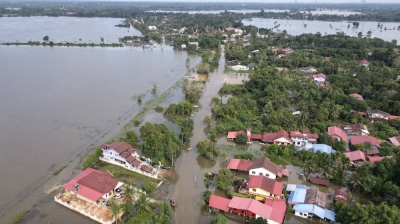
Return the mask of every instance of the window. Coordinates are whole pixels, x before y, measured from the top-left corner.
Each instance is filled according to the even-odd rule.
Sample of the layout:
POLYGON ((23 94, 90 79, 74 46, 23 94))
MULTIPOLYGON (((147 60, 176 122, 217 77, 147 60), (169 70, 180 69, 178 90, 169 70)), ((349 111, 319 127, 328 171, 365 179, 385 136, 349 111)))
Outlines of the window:
POLYGON ((254 192, 256 192, 256 189, 254 188, 251 190, 254 192))
POLYGON ((256 174, 256 172, 254 171, 252 171, 252 174, 256 174))
POLYGON ((112 152, 109 153, 112 155, 112 152))
POLYGON ((262 176, 264 174, 262 172, 258 172, 260 173, 258 174, 262 176))
POLYGON ((269 177, 269 174, 265 174, 266 177, 269 177))

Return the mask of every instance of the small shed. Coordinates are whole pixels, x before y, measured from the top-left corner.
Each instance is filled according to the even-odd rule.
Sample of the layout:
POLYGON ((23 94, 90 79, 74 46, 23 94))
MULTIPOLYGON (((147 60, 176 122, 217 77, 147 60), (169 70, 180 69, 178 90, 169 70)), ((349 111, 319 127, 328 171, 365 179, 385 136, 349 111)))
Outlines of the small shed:
POLYGON ((311 177, 310 176, 309 181, 312 183, 325 186, 329 186, 330 182, 328 180, 315 177, 311 177))
POLYGON ((348 194, 345 188, 341 188, 341 189, 335 191, 334 196, 334 200, 338 201, 342 201, 347 202, 348 198, 348 194))

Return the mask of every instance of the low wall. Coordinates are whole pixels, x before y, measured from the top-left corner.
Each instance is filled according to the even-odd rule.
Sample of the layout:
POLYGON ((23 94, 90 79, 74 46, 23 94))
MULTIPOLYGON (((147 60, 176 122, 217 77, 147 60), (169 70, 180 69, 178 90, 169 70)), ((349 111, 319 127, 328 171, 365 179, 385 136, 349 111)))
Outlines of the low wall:
POLYGON ((100 160, 114 165, 122 167, 126 169, 140 174, 154 179, 158 179, 158 171, 153 175, 143 171, 138 168, 131 168, 117 162, 110 160, 107 159, 103 157, 99 157, 100 160))

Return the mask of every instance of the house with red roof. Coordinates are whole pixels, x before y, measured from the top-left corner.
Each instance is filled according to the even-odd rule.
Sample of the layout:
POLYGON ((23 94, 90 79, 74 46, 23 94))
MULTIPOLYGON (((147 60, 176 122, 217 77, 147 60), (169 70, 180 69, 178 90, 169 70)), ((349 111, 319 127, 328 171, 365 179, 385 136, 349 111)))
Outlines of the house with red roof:
POLYGON ((216 209, 220 211, 227 212, 229 211, 228 204, 229 204, 231 200, 226 198, 215 195, 211 195, 209 201, 209 207, 212 208, 216 209))
POLYGON ((338 127, 334 126, 330 126, 332 127, 328 127, 328 133, 334 140, 339 141, 345 141, 347 144, 347 140, 348 141, 346 132, 338 127))
POLYGON ((266 220, 267 220, 269 224, 279 224, 283 223, 283 220, 286 209, 286 203, 284 203, 284 200, 280 200, 268 201, 264 204, 256 200, 248 198, 242 198, 234 196, 228 205, 230 212, 243 216, 255 219, 261 217, 266 220))
POLYGON ((117 180, 113 179, 111 173, 107 171, 104 172, 90 168, 87 168, 68 182, 62 186, 67 191, 73 192, 79 198, 88 202, 92 203, 96 203, 100 198, 106 199, 110 198, 114 193, 116 188, 117 188, 124 184, 117 180))
POLYGON ((293 142, 289 135, 289 133, 284 130, 282 130, 275 133, 271 133, 265 132, 263 133, 261 141, 264 143, 276 144, 281 145, 289 145, 293 144, 293 142))
POLYGON ((378 162, 382 161, 385 157, 373 156, 367 156, 370 163, 373 164, 376 162, 378 162))
POLYGON ((322 73, 317 73, 319 74, 314 74, 312 77, 314 82, 321 82, 319 81, 325 82, 327 78, 327 77, 326 75, 322 73))
POLYGON ((234 170, 240 172, 248 172, 250 176, 251 175, 254 176, 258 175, 267 177, 271 179, 275 179, 278 177, 287 176, 289 175, 289 171, 284 169, 280 166, 272 162, 269 158, 265 157, 261 157, 261 158, 254 159, 249 161, 250 160, 238 159, 234 159, 234 158, 229 161, 227 168, 231 170, 234 170))
POLYGON ((360 161, 366 162, 366 160, 364 152, 363 152, 359 150, 355 150, 357 151, 346 152, 342 153, 352 162, 362 162, 360 161))
POLYGON ((342 189, 335 190, 334 196, 334 200, 337 201, 342 201, 347 202, 348 198, 348 194, 345 188, 340 188, 342 189))
POLYGON ((228 140, 235 140, 237 136, 241 134, 245 134, 245 132, 243 131, 230 131, 232 132, 228 132, 227 137, 228 140))
POLYGON ((364 59, 360 61, 360 66, 368 67, 370 63, 366 60, 364 59))
POLYGON ((108 145, 106 144, 102 144, 101 147, 103 152, 102 154, 105 161, 108 161, 120 163, 129 168, 137 167, 142 163, 141 161, 137 159, 138 153, 137 154, 137 149, 132 147, 131 145, 125 142, 115 142, 108 145))
POLYGON ((309 131, 307 130, 300 131, 296 130, 297 131, 292 131, 290 132, 290 136, 292 140, 296 146, 304 146, 308 143, 315 144, 317 143, 318 136, 317 134, 309 133, 309 131))
POLYGON ((350 94, 350 96, 360 100, 364 100, 363 99, 362 95, 361 95, 357 93, 352 93, 354 94, 350 94))
POLYGON ((380 148, 380 145, 378 141, 375 137, 371 136, 349 136, 350 144, 354 146, 355 145, 365 143, 371 143, 373 147, 378 148, 380 148))
POLYGON ((267 198, 272 198, 279 199, 283 198, 283 185, 282 183, 264 176, 250 176, 247 184, 248 192, 249 195, 254 195, 256 200, 263 201, 267 198))
POLYGON ((397 147, 398 146, 400 146, 400 136, 397 136, 389 138, 389 140, 393 145, 397 147))

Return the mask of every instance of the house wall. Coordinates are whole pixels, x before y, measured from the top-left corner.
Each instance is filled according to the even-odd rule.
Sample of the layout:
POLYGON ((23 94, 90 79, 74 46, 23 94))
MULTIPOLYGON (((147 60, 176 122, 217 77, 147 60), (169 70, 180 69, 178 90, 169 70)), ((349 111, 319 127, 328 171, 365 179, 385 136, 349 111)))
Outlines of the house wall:
POLYGON ((326 79, 322 77, 317 77, 319 78, 313 78, 315 82, 325 82, 326 80, 326 79))
POLYGON ((382 118, 387 120, 390 119, 386 116, 384 116, 378 113, 372 113, 374 114, 369 114, 370 117, 377 118, 382 118))
POLYGON ((292 137, 291 139, 293 140, 293 144, 295 144, 297 146, 302 146, 300 145, 304 144, 308 143, 308 139, 306 138, 292 137))
POLYGON ((255 198, 260 201, 266 200, 264 199, 266 198, 278 198, 280 197, 273 194, 272 193, 260 188, 249 188, 249 194, 259 196, 255 198))
POLYGON ((108 159, 115 160, 115 159, 126 162, 125 158, 121 157, 119 154, 119 153, 112 149, 105 149, 107 150, 103 150, 103 157, 107 158, 108 159))
POLYGON ((249 171, 249 175, 256 176, 265 176, 271 179, 276 179, 276 174, 275 174, 264 168, 257 168, 255 169, 250 169, 249 171))
POLYGON ((283 137, 281 138, 275 139, 274 142, 280 145, 290 145, 293 143, 287 139, 283 137))
POLYGON ((230 208, 230 212, 243 216, 247 217, 256 218, 256 214, 253 213, 249 211, 245 210, 238 209, 232 208, 230 208))
POLYGON ((312 217, 313 214, 307 213, 301 213, 296 211, 295 214, 295 215, 303 218, 307 218, 306 219, 310 216, 312 217))

